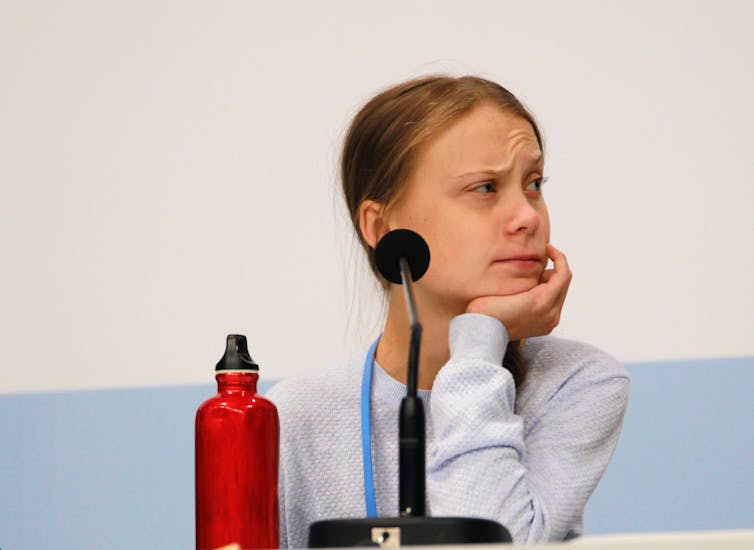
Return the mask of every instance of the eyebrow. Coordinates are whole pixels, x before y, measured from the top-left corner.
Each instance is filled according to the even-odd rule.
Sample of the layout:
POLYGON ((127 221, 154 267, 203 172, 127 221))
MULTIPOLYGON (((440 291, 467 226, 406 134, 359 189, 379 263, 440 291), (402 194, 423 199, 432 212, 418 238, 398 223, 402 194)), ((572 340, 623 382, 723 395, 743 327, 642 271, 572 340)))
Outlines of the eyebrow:
MULTIPOLYGON (((509 172, 510 168, 498 170, 491 168, 486 168, 488 169, 477 170, 461 174, 453 177, 453 179, 460 179, 475 176, 498 176, 509 172)), ((534 156, 526 157, 524 160, 527 166, 531 167, 543 164, 544 160, 542 153, 541 152, 534 156)))

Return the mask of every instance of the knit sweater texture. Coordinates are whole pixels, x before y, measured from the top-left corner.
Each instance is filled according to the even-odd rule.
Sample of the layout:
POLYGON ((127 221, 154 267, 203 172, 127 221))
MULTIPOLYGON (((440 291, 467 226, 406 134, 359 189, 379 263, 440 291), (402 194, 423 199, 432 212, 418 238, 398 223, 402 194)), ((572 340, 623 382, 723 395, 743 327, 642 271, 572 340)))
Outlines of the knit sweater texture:
MULTIPOLYGON (((561 540, 582 534, 584 506, 602 476, 616 447, 629 394, 629 379, 623 367, 611 356, 589 345, 550 336, 527 339, 521 351, 528 366, 527 379, 517 393, 511 373, 501 367, 508 340, 506 328, 497 319, 477 314, 463 314, 453 319, 449 328, 450 359, 437 374, 431 390, 419 390, 426 410, 426 433, 427 515, 460 516, 494 519, 507 527, 518 545, 561 540)), ((346 362, 277 384, 266 394, 278 407, 280 418, 280 521, 281 547, 306 548, 309 525, 316 520, 366 517, 361 437, 360 394, 366 350, 346 362)), ((398 516, 398 413, 407 387, 391 377, 375 361, 372 374, 371 407, 372 456, 378 516, 398 516)))

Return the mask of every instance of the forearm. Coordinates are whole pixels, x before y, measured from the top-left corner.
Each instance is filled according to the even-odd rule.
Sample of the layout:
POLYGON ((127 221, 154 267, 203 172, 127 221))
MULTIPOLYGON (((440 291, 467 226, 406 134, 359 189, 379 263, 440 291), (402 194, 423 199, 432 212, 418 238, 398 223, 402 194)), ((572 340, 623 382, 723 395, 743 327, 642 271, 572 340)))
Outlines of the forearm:
POLYGON ((578 530, 586 501, 606 468, 616 444, 628 393, 628 380, 607 362, 613 359, 591 348, 559 349, 557 355, 549 355, 546 395, 536 405, 521 412, 527 420, 515 412, 516 390, 512 377, 501 365, 507 339, 505 329, 491 319, 457 319, 451 327, 451 358, 436 377, 431 398, 431 421, 434 435, 428 461, 428 491, 431 514, 474 516, 493 519, 505 525, 518 543, 561 540, 573 529, 578 530))
POLYGON ((435 440, 431 449, 428 466, 428 492, 432 515, 461 515, 494 519, 504 524, 511 532, 516 542, 527 542, 546 539, 548 535, 542 507, 530 490, 524 465, 525 451, 522 419, 514 414, 515 390, 512 377, 501 365, 507 342, 507 335, 502 325, 482 316, 455 319, 455 334, 451 334, 451 359, 438 374, 433 389, 431 408, 435 440))

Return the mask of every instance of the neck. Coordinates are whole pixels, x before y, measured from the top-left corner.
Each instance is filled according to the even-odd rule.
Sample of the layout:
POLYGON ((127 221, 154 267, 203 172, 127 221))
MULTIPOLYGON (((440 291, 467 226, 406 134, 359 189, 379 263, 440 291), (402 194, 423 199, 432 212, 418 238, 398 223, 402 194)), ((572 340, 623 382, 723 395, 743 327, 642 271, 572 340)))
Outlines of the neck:
MULTIPOLYGON (((419 363, 418 382, 419 389, 431 389, 435 378, 440 369, 449 360, 448 329, 451 319, 464 311, 445 307, 433 307, 433 302, 417 293, 417 306, 419 319, 423 328, 419 363)), ((392 285, 385 327, 376 352, 376 360, 391 377, 403 383, 407 383, 408 353, 410 341, 410 321, 402 287, 392 285)))

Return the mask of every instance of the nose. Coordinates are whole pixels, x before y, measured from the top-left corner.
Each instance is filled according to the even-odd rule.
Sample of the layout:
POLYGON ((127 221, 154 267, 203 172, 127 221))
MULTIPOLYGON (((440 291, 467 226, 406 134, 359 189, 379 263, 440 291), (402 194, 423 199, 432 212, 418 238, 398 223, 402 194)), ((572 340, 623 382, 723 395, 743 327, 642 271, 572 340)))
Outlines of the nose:
POLYGON ((505 231, 510 234, 526 234, 533 233, 538 229, 540 222, 540 212, 531 201, 523 192, 513 197, 508 197, 507 200, 501 201, 504 209, 505 231))

